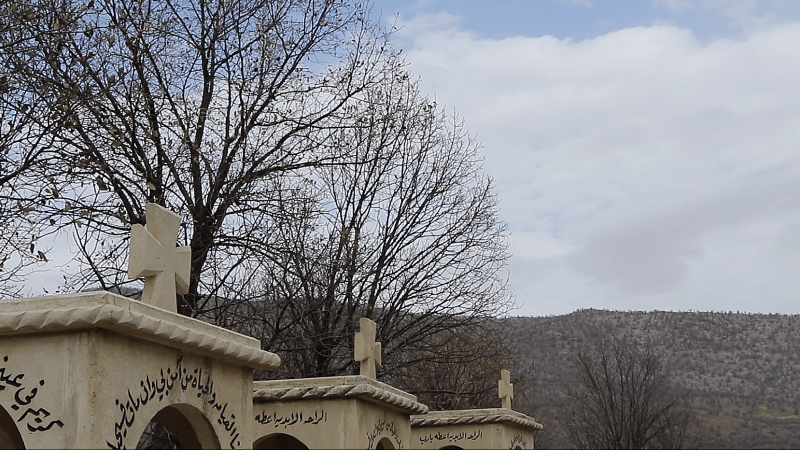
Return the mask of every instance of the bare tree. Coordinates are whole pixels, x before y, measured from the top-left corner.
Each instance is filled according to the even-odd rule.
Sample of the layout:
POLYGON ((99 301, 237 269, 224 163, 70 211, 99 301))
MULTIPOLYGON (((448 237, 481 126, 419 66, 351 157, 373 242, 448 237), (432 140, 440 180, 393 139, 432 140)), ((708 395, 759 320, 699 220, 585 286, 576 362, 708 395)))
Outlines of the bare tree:
MULTIPOLYGON (((29 78, 7 66, 3 65, 0 69, 0 231, 0 289, 0 297, 19 295, 26 276, 30 270, 47 262, 46 249, 36 245, 39 239, 53 230, 47 231, 49 223, 31 219, 28 215, 45 197, 56 195, 38 169, 44 164, 45 156, 52 139, 49 128, 40 126, 43 117, 49 115, 50 94, 32 89, 29 78), (20 178, 22 174, 29 174, 28 179, 37 178, 40 186, 37 196, 20 196, 19 192, 24 183, 20 178)), ((25 22, 39 20, 38 12, 23 1, 8 1, 0 5, 0 16, 7 20, 0 21, 0 54, 5 55, 18 52, 24 53, 31 50, 26 44, 31 35, 25 31, 25 22)), ((41 32, 32 34, 41 38, 41 32)))
POLYGON ((571 443, 577 448, 627 448, 632 449, 655 448, 693 448, 701 445, 701 438, 690 402, 689 391, 682 392, 673 387, 662 368, 662 358, 653 348, 630 339, 613 338, 598 343, 596 349, 576 354, 577 374, 577 387, 565 389, 569 401, 565 424, 566 433, 571 443))
MULTIPOLYGON (((490 318, 510 312, 514 302, 502 273, 507 257, 504 224, 498 220, 492 180, 481 173, 478 143, 468 135, 459 119, 420 94, 418 86, 388 43, 388 33, 368 20, 369 5, 338 0, 96 0, 86 3, 63 0, 37 0, 27 6, 36 13, 14 42, 18 51, 1 52, 2 62, 31 92, 48 101, 31 123, 53 137, 43 165, 20 173, 16 199, 31 199, 29 215, 36 221, 72 231, 82 269, 68 280, 72 288, 118 289, 126 285, 125 263, 130 225, 144 222, 144 204, 156 202, 189 217, 178 240, 192 249, 191 287, 181 300, 179 311, 261 338, 264 347, 284 355, 284 376, 321 376, 355 372, 351 344, 359 316, 376 320, 384 350, 383 378, 414 379, 407 367, 436 363, 480 365, 490 359, 491 346, 469 335, 490 318)), ((471 395, 485 394, 496 375, 484 384, 453 388, 471 395)), ((409 386, 421 391, 441 389, 409 386)))
MULTIPOLYGON (((109 289, 124 284, 124 245, 131 223, 142 223, 145 202, 156 202, 190 217, 181 239, 193 249, 190 292, 181 298, 181 312, 193 315, 205 313, 208 300, 216 297, 228 274, 253 255, 250 248, 264 242, 263 217, 280 214, 279 201, 283 175, 308 167, 350 163, 348 156, 331 151, 335 130, 353 123, 348 108, 365 88, 384 81, 400 65, 392 56, 385 31, 368 20, 369 9, 365 4, 339 0, 170 0, 166 1, 108 0, 83 1, 37 0, 26 6, 32 13, 13 46, 27 50, 2 52, 2 66, 28 81, 37 94, 53 98, 49 111, 37 119, 36 125, 53 133, 54 140, 46 169, 50 187, 61 194, 35 206, 39 218, 74 230, 84 269, 71 282, 74 288, 93 286, 109 289)), ((20 197, 42 199, 37 178, 25 184, 33 188, 16 194, 20 197)), ((41 177, 41 173, 27 172, 28 176, 41 177)))
MULTIPOLYGON (((497 217, 497 200, 492 191, 492 181, 480 173, 477 143, 467 135, 458 119, 443 113, 434 103, 422 95, 406 71, 400 71, 388 82, 364 91, 363 101, 353 113, 358 119, 356 125, 337 131, 334 152, 352 155, 357 164, 324 167, 310 171, 305 178, 295 180, 297 190, 307 192, 283 203, 287 216, 299 219, 271 224, 270 252, 247 271, 262 277, 225 296, 250 300, 238 310, 229 310, 224 322, 262 339, 265 347, 283 353, 285 376, 326 376, 356 371, 352 356, 353 334, 359 317, 370 317, 379 324, 378 336, 384 346, 384 363, 381 376, 401 378, 402 368, 433 360, 445 361, 443 350, 458 351, 453 339, 466 338, 471 326, 480 324, 488 318, 508 313, 514 304, 501 273, 507 258, 504 225, 497 217)), ((457 353, 465 356, 470 343, 457 353)))
POLYGON ((0 93, 0 229, 4 230, 0 235, 0 297, 18 295, 21 289, 21 284, 30 267, 46 262, 47 258, 43 249, 36 246, 38 238, 42 235, 44 226, 27 220, 27 213, 34 209, 30 201, 19 198, 16 194, 19 189, 19 175, 35 167, 41 154, 40 136, 32 136, 26 132, 27 122, 26 117, 21 117, 8 109, 8 105, 11 95, 6 91, 0 93))
POLYGON ((429 347, 410 354, 418 362, 401 367, 387 379, 389 383, 417 396, 420 401, 435 410, 448 410, 486 408, 499 408, 502 404, 498 394, 498 381, 502 369, 509 369, 511 373, 515 399, 520 401, 524 397, 532 397, 535 374, 532 360, 524 361, 514 360, 510 341, 502 339, 501 322, 494 320, 489 320, 456 328, 430 337, 433 341, 429 347))

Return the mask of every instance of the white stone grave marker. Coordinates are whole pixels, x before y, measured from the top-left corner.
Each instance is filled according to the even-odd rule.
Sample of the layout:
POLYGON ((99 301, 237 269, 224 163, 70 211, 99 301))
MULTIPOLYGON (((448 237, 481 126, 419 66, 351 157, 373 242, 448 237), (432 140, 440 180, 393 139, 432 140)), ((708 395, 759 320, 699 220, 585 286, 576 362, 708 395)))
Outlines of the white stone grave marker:
POLYGON ((502 408, 512 409, 512 403, 514 392, 513 385, 510 381, 510 372, 504 368, 501 372, 501 378, 498 382, 499 397, 502 399, 502 408))
POLYGON ((375 342, 376 334, 376 323, 369 319, 365 318, 361 318, 359 323, 360 325, 360 331, 355 334, 354 350, 355 360, 360 362, 360 375, 375 379, 377 370, 381 367, 381 342, 375 342))
POLYGON ((173 312, 177 312, 176 292, 182 294, 188 293, 191 261, 191 249, 187 246, 175 248, 175 244, 180 225, 181 217, 165 208, 149 202, 146 206, 147 227, 134 223, 131 232, 131 243, 128 274, 129 278, 145 277, 145 285, 142 297, 142 302, 173 312))

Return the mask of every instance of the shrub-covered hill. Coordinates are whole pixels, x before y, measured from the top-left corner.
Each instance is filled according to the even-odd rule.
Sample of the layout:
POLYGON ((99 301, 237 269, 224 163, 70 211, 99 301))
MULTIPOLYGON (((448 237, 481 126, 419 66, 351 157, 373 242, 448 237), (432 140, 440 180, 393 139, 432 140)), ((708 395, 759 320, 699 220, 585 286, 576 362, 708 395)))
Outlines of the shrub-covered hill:
POLYGON ((664 356, 664 368, 677 386, 689 388, 693 391, 699 419, 707 426, 707 446, 718 448, 767 448, 800 446, 800 320, 800 316, 701 312, 621 312, 588 309, 562 316, 544 317, 516 317, 503 320, 509 339, 513 340, 519 361, 534 361, 536 372, 535 392, 531 395, 520 395, 516 408, 533 415, 550 428, 542 437, 541 446, 563 447, 568 445, 559 434, 559 406, 562 401, 557 389, 561 385, 574 382, 574 351, 585 349, 588 343, 615 335, 633 336, 658 348, 664 356))

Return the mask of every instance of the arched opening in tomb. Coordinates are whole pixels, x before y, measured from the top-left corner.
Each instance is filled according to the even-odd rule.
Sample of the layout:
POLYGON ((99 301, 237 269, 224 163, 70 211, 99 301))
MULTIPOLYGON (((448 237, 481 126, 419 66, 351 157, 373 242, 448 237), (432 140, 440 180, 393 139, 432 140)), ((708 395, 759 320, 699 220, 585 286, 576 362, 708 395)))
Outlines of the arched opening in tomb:
POLYGON ((186 404, 173 404, 162 409, 152 418, 142 434, 136 448, 179 449, 221 449, 219 440, 210 423, 203 413, 193 406, 186 404))
POLYGON ((293 436, 286 434, 279 433, 266 436, 259 439, 254 443, 253 448, 256 450, 281 449, 300 449, 304 450, 309 448, 298 439, 293 436))
POLYGON ((379 450, 384 449, 393 449, 395 448, 391 441, 388 437, 383 437, 385 438, 380 439, 375 448, 379 450))
POLYGON ((453 445, 449 445, 444 447, 443 447, 439 450, 463 450, 462 447, 460 447, 453 445))
POLYGON ((0 448, 5 449, 24 449, 25 447, 24 442, 14 420, 4 408, 0 404, 0 448))

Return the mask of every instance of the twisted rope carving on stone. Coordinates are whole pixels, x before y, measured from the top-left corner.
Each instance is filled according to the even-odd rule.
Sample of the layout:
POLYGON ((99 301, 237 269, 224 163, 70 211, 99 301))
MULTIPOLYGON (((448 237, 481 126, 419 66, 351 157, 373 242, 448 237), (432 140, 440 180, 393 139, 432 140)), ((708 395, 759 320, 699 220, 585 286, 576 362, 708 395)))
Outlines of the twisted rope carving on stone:
MULTIPOLYGON (((481 414, 479 410, 473 410, 478 414, 472 415, 462 414, 449 416, 435 415, 428 416, 424 415, 413 416, 411 419, 411 427, 417 427, 436 426, 469 424, 486 424, 507 422, 511 423, 535 430, 542 430, 543 426, 527 416, 521 414, 497 413, 481 414)), ((458 412, 464 413, 471 411, 466 410, 458 412)))
POLYGON ((137 313, 118 306, 105 304, 100 306, 12 312, 0 313, 0 335, 69 329, 102 328, 188 350, 201 350, 226 357, 248 367, 260 370, 269 370, 277 368, 280 364, 280 358, 276 355, 262 350, 164 320, 137 313))
POLYGON ((260 389, 254 390, 254 400, 269 401, 281 401, 317 398, 346 398, 359 397, 370 398, 394 406, 411 414, 424 414, 428 412, 428 406, 382 389, 366 384, 346 384, 344 385, 299 387, 293 388, 280 388, 260 389))

